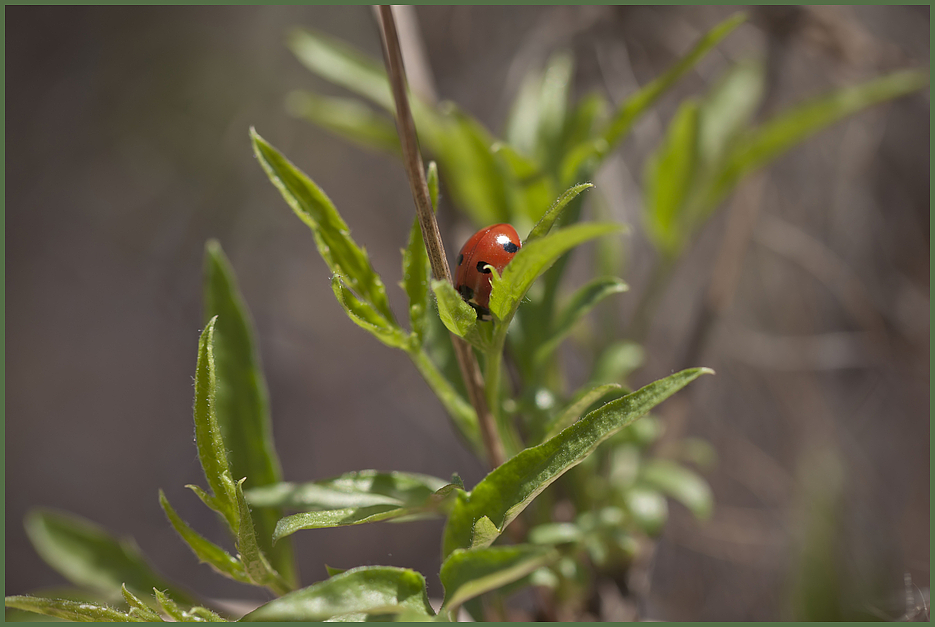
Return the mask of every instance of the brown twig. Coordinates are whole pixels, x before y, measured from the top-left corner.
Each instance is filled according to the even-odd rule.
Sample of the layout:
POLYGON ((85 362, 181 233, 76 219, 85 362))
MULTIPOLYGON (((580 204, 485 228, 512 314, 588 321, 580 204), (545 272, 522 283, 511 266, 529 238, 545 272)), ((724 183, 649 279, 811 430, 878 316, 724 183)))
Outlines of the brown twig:
MULTIPOLYGON (((421 154, 418 147, 416 131, 409 103, 406 77, 395 20, 390 5, 380 5, 379 10, 384 58, 397 112, 397 128, 401 143, 404 161, 434 278, 451 282, 451 276, 444 248, 429 196, 421 154)), ((478 417, 480 431, 490 464, 495 468, 505 461, 505 454, 497 432, 493 416, 487 406, 483 379, 472 349, 462 338, 452 334, 451 338, 460 369, 469 395, 478 417)))

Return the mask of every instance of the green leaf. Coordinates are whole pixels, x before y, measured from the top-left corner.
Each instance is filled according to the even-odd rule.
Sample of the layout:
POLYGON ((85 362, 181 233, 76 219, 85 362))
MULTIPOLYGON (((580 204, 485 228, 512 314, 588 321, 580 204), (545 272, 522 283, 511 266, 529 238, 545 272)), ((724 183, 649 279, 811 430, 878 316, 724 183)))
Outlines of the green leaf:
POLYGON ((668 516, 668 507, 665 498, 656 490, 635 486, 624 492, 624 501, 632 519, 641 530, 650 536, 654 536, 661 532, 668 516))
POLYGON ((451 609, 459 606, 468 600, 517 580, 558 557, 558 553, 547 547, 528 545, 518 545, 503 547, 490 547, 470 550, 460 549, 454 551, 441 565, 440 578, 445 589, 445 597, 442 608, 451 609))
POLYGON ((167 595, 158 589, 154 589, 154 595, 163 611, 176 622, 186 622, 184 612, 178 605, 178 604, 167 595))
POLYGON ((669 127, 664 141, 648 161, 644 172, 645 218, 647 232, 657 249, 670 258, 677 256, 687 240, 689 233, 685 220, 684 210, 696 175, 698 146, 698 104, 688 99, 680 107, 669 127))
POLYGON ((158 574, 146 560, 131 538, 118 539, 96 524, 71 514, 42 509, 30 511, 26 516, 24 525, 27 535, 40 557, 72 583, 98 592, 111 600, 120 600, 122 584, 137 595, 146 595, 154 587, 171 590, 178 597, 191 603, 191 597, 158 574))
POLYGON ((191 528, 173 509, 161 489, 159 495, 160 504, 173 527, 176 531, 189 546, 200 562, 208 564, 217 572, 242 583, 253 583, 247 575, 242 563, 223 549, 206 539, 191 528))
POLYGON ((486 515, 500 533, 539 494, 565 472, 585 459, 602 442, 641 416, 702 374, 713 372, 705 368, 695 368, 680 372, 650 384, 631 394, 600 407, 543 444, 524 450, 490 473, 468 494, 460 494, 449 518, 444 533, 443 556, 447 558, 456 548, 470 548, 474 532, 474 522, 486 515))
POLYGON ((217 386, 216 371, 213 349, 213 341, 217 315, 207 323, 200 337, 195 379, 195 396, 194 409, 195 437, 199 458, 208 483, 214 494, 210 496, 199 494, 207 505, 222 514, 233 532, 240 526, 237 517, 235 489, 230 472, 227 454, 216 412, 216 390, 217 386))
MULTIPOLYGON (((266 586, 276 594, 283 594, 291 590, 290 584, 271 566, 259 545, 252 519, 251 513, 245 499, 242 488, 245 478, 236 483, 236 494, 240 520, 240 524, 237 534, 236 545, 245 571, 252 581, 258 585, 266 586)), ((273 542, 275 543, 277 539, 274 532, 273 542)))
POLYGON ((554 203, 548 211, 543 215, 530 232, 526 239, 524 245, 541 238, 549 233, 554 224, 568 204, 582 192, 595 186, 590 183, 583 183, 574 186, 565 191, 554 203))
POLYGON ((446 281, 432 279, 431 284, 432 289, 436 296, 439 316, 447 329, 460 337, 467 338, 476 334, 477 330, 477 314, 474 309, 463 300, 450 283, 446 281))
POLYGON ((507 324, 511 321, 522 299, 534 281, 544 272, 562 255, 569 250, 591 239, 615 232, 622 232, 626 230, 622 224, 607 224, 584 223, 564 228, 526 244, 518 251, 499 277, 495 272, 491 274, 492 288, 489 305, 491 311, 502 323, 507 324))
POLYGON ((707 482, 695 473, 668 460, 660 459, 653 459, 646 462, 641 469, 640 478, 643 483, 657 489, 680 502, 688 508, 697 519, 704 520, 710 518, 713 510, 713 498, 707 482))
POLYGON ((374 470, 364 470, 344 474, 327 480, 299 484, 285 483, 247 490, 244 495, 252 506, 271 506, 295 509, 331 509, 374 506, 379 505, 414 506, 423 504, 430 496, 447 484, 446 480, 421 474, 400 472, 381 472, 374 470))
POLYGON ((579 391, 566 408, 555 416, 546 426, 543 441, 550 439, 575 422, 583 413, 589 407, 613 390, 621 390, 622 385, 611 383, 587 388, 579 391))
POLYGON ((126 585, 122 584, 121 591, 124 599, 130 608, 128 613, 133 616, 137 616, 140 618, 149 622, 160 622, 163 620, 161 616, 140 599, 127 589, 126 585))
POLYGON ((635 121, 683 76, 692 68, 731 32, 747 19, 743 13, 737 13, 716 26, 701 39, 690 52, 662 75, 658 77, 632 96, 619 108, 604 135, 608 147, 613 148, 629 132, 635 121))
MULTIPOLYGON (((408 243, 402 254, 402 286, 408 296, 409 304, 410 323, 415 345, 420 347, 425 334, 427 319, 431 306, 431 301, 428 289, 431 269, 418 217, 415 217, 410 233, 408 243)), ((435 183, 435 195, 437 199, 437 173, 435 183)))
POLYGON ((583 533, 580 527, 573 523, 547 523, 531 528, 529 534, 529 542, 542 545, 554 545, 580 542, 583 537, 583 533))
POLYGON ((855 86, 839 90, 795 106, 777 115, 740 138, 731 149, 723 167, 703 196, 702 213, 712 210, 744 177, 771 162, 802 141, 842 119, 870 106, 917 91, 928 84, 928 73, 911 70, 896 73, 855 86))
POLYGON ((333 275, 331 281, 332 289, 336 299, 353 322, 370 333, 382 343, 390 347, 409 350, 410 346, 409 338, 394 321, 388 320, 367 303, 360 300, 344 286, 341 275, 333 275))
POLYGON ((61 599, 50 599, 28 596, 6 596, 5 601, 6 608, 13 608, 71 621, 84 622, 145 622, 145 618, 133 616, 105 605, 61 599))
POLYGON ((279 521, 274 534, 274 541, 303 529, 321 528, 369 523, 401 518, 421 514, 431 514, 442 510, 444 501, 452 490, 444 480, 419 474, 395 472, 387 473, 367 470, 347 474, 328 480, 297 485, 286 483, 250 491, 248 495, 251 503, 273 505, 305 510, 315 510, 286 517, 279 521))
POLYGON ((612 294, 619 293, 629 290, 628 285, 620 279, 613 277, 599 277, 582 286, 571 298, 568 303, 555 319, 550 337, 541 344, 537 350, 533 362, 540 365, 553 353, 579 320, 589 312, 602 300, 612 294))
POLYGON ((626 100, 618 109, 602 137, 579 145, 569 151, 561 164, 561 181, 566 184, 572 182, 581 170, 595 171, 598 164, 624 139, 635 122, 668 90, 723 39, 746 19, 745 15, 739 13, 732 16, 708 32, 695 46, 691 51, 668 70, 626 100))
POLYGON ((339 136, 367 149, 388 152, 401 156, 401 149, 395 125, 388 117, 376 113, 357 99, 349 98, 330 97, 303 91, 293 91, 287 96, 286 107, 293 116, 303 118, 334 133, 339 136))
POLYGON ((411 570, 384 566, 366 566, 349 570, 306 588, 287 594, 264 605, 243 617, 243 621, 320 621, 344 615, 360 613, 373 614, 397 613, 406 610, 427 616, 434 616, 434 612, 429 605, 423 575, 411 570))
POLYGON ((383 66, 344 42, 321 33, 302 29, 295 29, 288 35, 287 44, 291 51, 308 69, 331 82, 346 88, 373 101, 389 111, 395 111, 395 106, 383 66))
POLYGON ((698 149, 701 164, 706 170, 721 162, 732 141, 745 129, 760 104, 765 87, 765 67, 763 63, 755 60, 749 60, 732 65, 723 75, 702 101, 699 112, 699 126, 698 149))
MULTIPOLYGON (((212 239, 206 244, 205 263, 205 320, 218 316, 214 326, 213 349, 216 372, 216 412, 232 476, 248 477, 252 487, 278 483, 283 475, 274 444, 267 389, 254 336, 253 322, 238 287, 234 273, 218 242, 212 239)), ((269 553, 273 563, 290 581, 295 579, 295 571, 291 547, 287 544, 272 548, 270 538, 281 511, 255 511, 254 520, 263 550, 269 553)))
POLYGON ((312 231, 319 252, 333 274, 341 275, 348 287, 389 321, 395 320, 388 303, 383 282, 373 268, 365 251, 357 245, 351 237, 348 227, 330 200, 319 187, 251 128, 251 137, 256 155, 270 179, 296 214, 312 231))

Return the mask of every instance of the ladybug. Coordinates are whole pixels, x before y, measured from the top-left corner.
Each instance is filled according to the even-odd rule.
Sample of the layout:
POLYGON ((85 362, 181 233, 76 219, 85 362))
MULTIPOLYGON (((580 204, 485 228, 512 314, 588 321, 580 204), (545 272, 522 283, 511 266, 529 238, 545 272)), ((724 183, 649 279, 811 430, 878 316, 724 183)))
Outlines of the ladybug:
POLYGON ((455 280, 455 288, 464 300, 476 310, 478 320, 488 321, 493 319, 488 306, 491 290, 490 265, 500 274, 521 247, 519 236, 510 224, 496 224, 484 228, 475 233, 463 246, 458 256, 455 280))

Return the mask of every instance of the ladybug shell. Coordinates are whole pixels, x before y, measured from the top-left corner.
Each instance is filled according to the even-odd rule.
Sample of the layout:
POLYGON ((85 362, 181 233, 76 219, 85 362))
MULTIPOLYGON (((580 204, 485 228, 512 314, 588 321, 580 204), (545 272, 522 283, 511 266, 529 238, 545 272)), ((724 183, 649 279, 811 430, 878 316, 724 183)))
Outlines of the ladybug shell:
POLYGON ((477 231, 464 245, 458 255, 455 282, 455 288, 465 301, 475 309, 479 320, 491 320, 492 316, 488 307, 491 290, 490 268, 485 266, 493 266, 500 274, 521 247, 519 236, 510 224, 496 224, 477 231))

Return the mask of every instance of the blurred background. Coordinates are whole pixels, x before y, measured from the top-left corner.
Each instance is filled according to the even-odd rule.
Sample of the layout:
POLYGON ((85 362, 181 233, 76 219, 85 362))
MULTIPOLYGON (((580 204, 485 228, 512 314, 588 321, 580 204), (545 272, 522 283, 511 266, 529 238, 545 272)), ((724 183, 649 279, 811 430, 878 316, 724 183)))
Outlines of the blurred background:
MULTIPOLYGON (((217 576, 179 541, 156 501, 159 488, 194 527, 217 542, 226 541, 215 517, 184 485, 204 482, 193 442, 192 385, 201 313, 201 267, 205 240, 217 237, 230 258, 255 321, 270 392, 275 436, 287 480, 312 480, 366 468, 412 471, 444 477, 458 471, 470 488, 486 471, 456 438, 441 407, 403 353, 386 348, 351 323, 334 300, 326 269, 305 226, 294 217, 253 157, 247 132, 251 125, 326 190, 385 279, 394 309, 404 312, 399 250, 405 243, 414 210, 401 162, 363 151, 286 113, 285 95, 298 87, 341 96, 338 89, 308 73, 282 44, 288 28, 301 24, 328 33, 380 58, 379 34, 370 7, 10 7, 6 8, 6 594, 22 594, 65 581, 40 560, 23 533, 22 516, 34 506, 60 508, 89 518, 120 535, 131 535, 163 574, 209 597, 262 599, 263 593, 217 576)), ((739 188, 684 256, 648 330, 646 367, 632 381, 641 385, 690 364, 716 369, 659 410, 671 428, 709 440, 718 452, 719 463, 708 475, 717 503, 714 519, 702 524, 675 505, 652 560, 646 617, 670 620, 772 620, 783 618, 801 591, 829 585, 857 605, 871 588, 891 600, 879 617, 896 618, 927 596, 930 575, 929 96, 921 93, 863 112, 818 135, 739 188)), ((735 7, 445 7, 414 9, 439 97, 457 102, 497 134, 524 74, 560 48, 576 54, 575 94, 598 88, 616 103, 658 75, 735 7)), ((930 61, 929 7, 760 7, 645 117, 595 181, 620 218, 636 227, 625 241, 630 292, 620 297, 621 326, 627 322, 655 255, 640 229, 641 170, 683 97, 703 92, 730 62, 756 56, 767 61, 769 86, 760 118, 816 94, 930 61)), ((383 564, 420 569, 437 597, 441 521, 322 530, 294 535, 304 584, 325 578, 325 568, 383 564)), ((439 218, 451 255, 471 229, 443 199, 439 218)))

